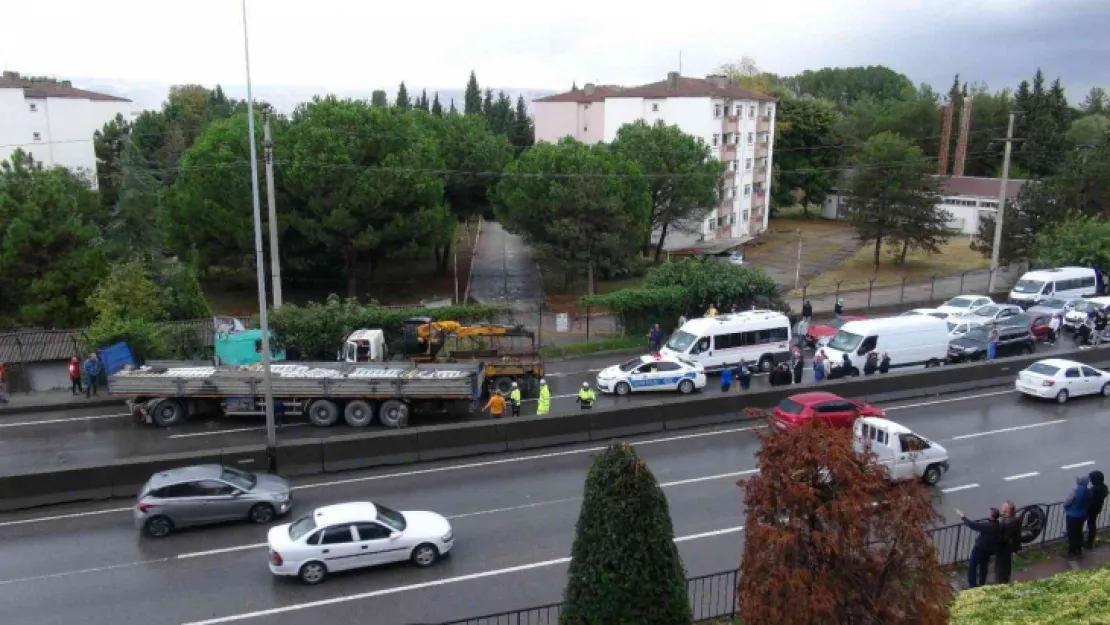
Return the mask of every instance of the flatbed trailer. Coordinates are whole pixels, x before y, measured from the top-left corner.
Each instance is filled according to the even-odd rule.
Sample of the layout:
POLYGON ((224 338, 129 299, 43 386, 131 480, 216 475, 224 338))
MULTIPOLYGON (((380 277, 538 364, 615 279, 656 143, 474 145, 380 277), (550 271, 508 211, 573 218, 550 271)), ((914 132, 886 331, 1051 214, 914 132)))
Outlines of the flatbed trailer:
MULTIPOLYGON (((271 364, 273 395, 276 415, 305 415, 314 426, 325 427, 335 425, 342 418, 353 427, 366 427, 376 419, 387 427, 406 427, 413 410, 430 408, 439 409, 461 404, 471 411, 478 410, 485 386, 485 369, 480 363, 323 363, 271 364)), ((261 416, 265 414, 264 377, 261 364, 247 367, 206 366, 130 369, 109 376, 108 387, 112 395, 126 397, 132 414, 146 422, 165 427, 179 425, 192 416, 204 414, 261 416)))

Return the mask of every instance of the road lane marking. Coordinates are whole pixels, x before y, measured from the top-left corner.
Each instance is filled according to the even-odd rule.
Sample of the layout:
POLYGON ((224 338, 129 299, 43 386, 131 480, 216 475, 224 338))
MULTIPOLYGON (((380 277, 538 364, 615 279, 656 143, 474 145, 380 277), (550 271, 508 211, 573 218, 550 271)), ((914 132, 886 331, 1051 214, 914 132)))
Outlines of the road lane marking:
POLYGON ((1068 470, 1082 467, 1087 466, 1093 465, 1096 463, 1093 461, 1087 461, 1083 462, 1061 466, 1060 469, 1064 470, 1068 470))
MULTIPOLYGON (((250 427, 238 428, 179 434, 171 435, 167 437, 171 439, 218 435, 223 434, 265 430, 266 426, 252 426, 250 427)), ((293 424, 285 424, 277 426, 278 430, 287 428, 302 427, 310 425, 306 423, 297 423, 293 424)))
POLYGON ((1023 430, 1028 429, 1063 423, 1067 422, 1066 418, 1056 420, 1001 429, 962 435, 953 437, 948 440, 964 440, 997 434, 1023 430))
POLYGON ((268 543, 255 543, 255 544, 235 546, 231 547, 203 551, 197 552, 193 552, 176 555, 173 559, 181 560, 228 553, 268 547, 268 543))
POLYGON ((131 511, 131 507, 125 507, 121 508, 116 508, 76 513, 24 519, 0 522, 0 527, 4 527, 38 523, 51 521, 62 520, 98 515, 119 513, 131 511))
POLYGON ((1040 473, 1035 471, 1032 472, 1010 476, 1002 478, 1006 481, 1013 481, 1032 477, 1036 477, 1040 475, 1040 473))
POLYGON ((551 505, 556 505, 562 503, 568 503, 580 500, 582 497, 573 497, 560 499, 544 501, 479 511, 444 516, 450 520, 507 512, 536 508, 551 505))
POLYGON ((28 427, 31 426, 73 422, 106 419, 119 418, 131 416, 128 412, 124 414, 97 415, 33 421, 29 421, 12 423, 0 423, 0 428, 28 427))
POLYGON ((736 477, 758 473, 760 469, 751 469, 742 471, 687 479, 669 482, 660 484, 660 486, 665 488, 674 486, 697 483, 720 479, 736 477))
POLYGON ((1015 393, 1016 391, 1012 389, 1007 390, 952 398, 942 399, 905 405, 895 406, 884 408, 886 411, 921 407, 945 403, 995 396, 1015 393))
POLYGON ((0 586, 12 585, 16 584, 60 578, 84 574, 97 573, 144 565, 163 563, 168 561, 172 558, 161 558, 106 566, 65 572, 14 579, 0 581, 0 586))
POLYGON ((965 490, 974 489, 981 486, 977 483, 973 483, 964 485, 946 488, 941 490, 942 493, 951 493, 965 490))
MULTIPOLYGON (((564 557, 555 559, 441 579, 320 600, 205 620, 192 622, 184 625, 216 625, 275 615, 378 597, 399 594, 429 588, 506 575, 570 563, 571 557, 564 557)), ((678 543, 714 537, 743 531, 743 525, 701 533, 678 537, 673 540, 678 543)))

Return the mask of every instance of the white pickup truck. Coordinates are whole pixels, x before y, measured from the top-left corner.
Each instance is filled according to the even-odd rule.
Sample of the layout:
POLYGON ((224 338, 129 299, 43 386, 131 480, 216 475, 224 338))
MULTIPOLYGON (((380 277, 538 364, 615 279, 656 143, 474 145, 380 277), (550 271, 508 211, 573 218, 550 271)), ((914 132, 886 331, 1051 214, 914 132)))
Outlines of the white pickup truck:
POLYGON ((949 468, 949 457, 944 447, 913 432, 904 426, 886 419, 875 417, 861 417, 854 422, 854 448, 859 453, 871 453, 879 462, 887 467, 892 479, 899 480, 918 478, 930 485, 935 485, 949 468))

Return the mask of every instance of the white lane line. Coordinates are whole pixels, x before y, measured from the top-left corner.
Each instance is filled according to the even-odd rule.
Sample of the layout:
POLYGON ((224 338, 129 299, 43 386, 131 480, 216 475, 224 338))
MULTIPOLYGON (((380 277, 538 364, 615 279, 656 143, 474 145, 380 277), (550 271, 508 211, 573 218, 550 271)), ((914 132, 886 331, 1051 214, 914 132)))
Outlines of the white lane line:
POLYGON ((85 574, 102 572, 145 565, 167 562, 171 558, 156 559, 119 564, 73 571, 14 579, 0 581, 0 586, 12 585, 22 583, 47 580, 85 574))
POLYGON ((127 512, 132 509, 129 507, 124 507, 76 513, 24 519, 0 522, 0 527, 5 527, 29 524, 34 524, 44 522, 69 519, 91 516, 127 512))
POLYGON ((255 549, 268 547, 268 543, 255 543, 257 544, 243 545, 218 549, 180 554, 174 557, 174 559, 182 560, 214 555, 255 549))
POLYGON ((10 423, 0 423, 0 428, 6 428, 25 427, 50 424, 67 423, 105 419, 119 418, 131 416, 128 412, 124 414, 98 415, 45 420, 10 423))
POLYGON ((1006 481, 1013 481, 1032 477, 1036 477, 1040 475, 1040 473, 1035 471, 1032 472, 1010 476, 1002 478, 1006 481))
POLYGON ((952 398, 941 399, 905 405, 895 406, 884 408, 885 411, 897 410, 921 407, 945 403, 961 401, 1015 393, 1016 391, 1012 389, 1007 390, 952 398))
POLYGON ((1056 420, 1001 429, 962 435, 953 437, 949 440, 963 440, 975 438, 997 434, 1047 426, 1056 424, 1065 423, 1067 419, 1056 420))
POLYGON ((551 505, 556 505, 562 503, 568 503, 580 500, 580 497, 567 498, 537 502, 493 509, 444 516, 448 519, 457 519, 522 510, 531 509, 551 505))
POLYGON ((964 485, 946 488, 941 490, 942 493, 949 493, 972 489, 977 488, 980 486, 978 483, 973 483, 964 485))
MULTIPOLYGON (((250 427, 218 430, 171 435, 167 437, 172 439, 219 435, 223 434, 265 430, 266 426, 252 426, 250 427)), ((301 427, 309 425, 305 423, 297 423, 295 424, 287 424, 279 426, 278 429, 301 427)))
MULTIPOLYGON (((188 623, 184 625, 215 625, 298 611, 378 597, 398 594, 428 588, 460 583, 480 579, 508 575, 521 572, 570 563, 571 557, 564 557, 555 559, 452 577, 442 579, 344 596, 268 609, 188 623)), ((739 526, 674 538, 677 543, 714 537, 743 531, 743 526, 739 526)))
POLYGON ((752 469, 737 472, 700 477, 669 482, 659 484, 663 488, 688 484, 698 483, 708 481, 736 477, 758 473, 759 469, 752 469))
POLYGON ((1082 467, 1087 466, 1093 465, 1096 463, 1093 461, 1087 461, 1083 462, 1061 466, 1060 469, 1064 470, 1068 470, 1082 467))

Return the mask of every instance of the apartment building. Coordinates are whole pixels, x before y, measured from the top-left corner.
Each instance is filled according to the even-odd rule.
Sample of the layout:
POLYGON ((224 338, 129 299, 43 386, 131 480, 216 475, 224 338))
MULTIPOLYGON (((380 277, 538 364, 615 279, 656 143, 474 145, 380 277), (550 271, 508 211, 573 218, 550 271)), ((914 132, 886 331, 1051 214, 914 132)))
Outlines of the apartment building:
POLYGON ((626 88, 587 86, 583 89, 536 100, 534 113, 537 140, 554 142, 569 135, 583 142, 613 141, 620 126, 642 119, 650 123, 658 121, 677 126, 685 132, 703 139, 716 157, 727 163, 720 201, 703 223, 697 248, 718 251, 734 247, 767 229, 768 222, 776 99, 737 86, 726 76, 711 75, 703 79, 686 77, 672 71, 664 81, 626 88))
POLYGON ((33 77, 22 77, 18 72, 4 71, 0 78, 0 161, 7 160, 17 148, 29 153, 48 167, 59 165, 78 171, 86 171, 94 185, 96 161, 93 143, 93 135, 118 114, 123 114, 127 120, 133 117, 132 103, 128 99, 74 88, 70 81, 33 77))

